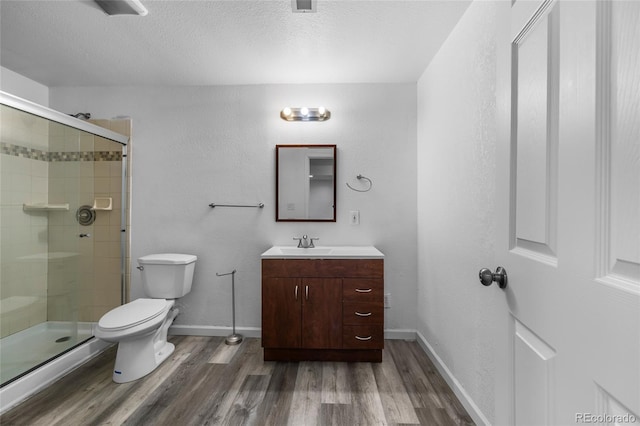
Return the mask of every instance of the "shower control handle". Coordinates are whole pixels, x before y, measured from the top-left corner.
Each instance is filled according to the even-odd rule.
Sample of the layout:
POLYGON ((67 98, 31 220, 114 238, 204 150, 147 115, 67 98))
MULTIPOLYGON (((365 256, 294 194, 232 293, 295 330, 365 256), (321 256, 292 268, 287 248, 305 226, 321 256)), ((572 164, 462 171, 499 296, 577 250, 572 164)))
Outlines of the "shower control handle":
POLYGON ((91 234, 86 233, 83 233, 79 234, 79 237, 82 238, 90 238, 91 236, 91 234))

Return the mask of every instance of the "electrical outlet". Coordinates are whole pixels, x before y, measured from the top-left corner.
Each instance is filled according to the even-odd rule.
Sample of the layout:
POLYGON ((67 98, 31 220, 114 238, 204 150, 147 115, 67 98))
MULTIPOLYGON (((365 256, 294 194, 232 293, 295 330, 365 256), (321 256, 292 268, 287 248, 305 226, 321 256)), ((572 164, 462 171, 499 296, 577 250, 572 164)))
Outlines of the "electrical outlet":
POLYGON ((350 211, 350 224, 353 225, 359 225, 360 223, 360 215, 359 211, 355 210, 357 211, 350 211))
POLYGON ((390 293, 386 293, 385 295, 384 293, 384 308, 390 309, 388 308, 392 307, 390 305, 390 301, 391 295, 390 293))

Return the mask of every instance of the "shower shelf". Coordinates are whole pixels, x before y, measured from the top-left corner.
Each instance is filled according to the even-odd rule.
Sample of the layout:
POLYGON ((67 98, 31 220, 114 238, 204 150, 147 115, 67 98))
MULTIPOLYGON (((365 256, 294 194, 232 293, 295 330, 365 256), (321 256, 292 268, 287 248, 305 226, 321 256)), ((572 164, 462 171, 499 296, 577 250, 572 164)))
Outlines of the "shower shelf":
POLYGON ((69 211, 69 204, 67 203, 56 204, 42 203, 36 204, 23 204, 23 210, 26 211, 69 211))
POLYGON ((93 207, 92 205, 91 210, 102 210, 109 211, 113 210, 113 206, 112 199, 111 197, 96 197, 94 200, 93 207))

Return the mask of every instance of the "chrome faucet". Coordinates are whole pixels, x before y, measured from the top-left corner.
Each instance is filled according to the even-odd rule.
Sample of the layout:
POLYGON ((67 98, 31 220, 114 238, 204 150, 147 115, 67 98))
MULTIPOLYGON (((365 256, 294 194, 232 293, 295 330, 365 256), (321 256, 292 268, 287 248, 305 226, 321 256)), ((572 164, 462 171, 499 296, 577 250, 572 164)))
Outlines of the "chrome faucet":
POLYGON ((304 235, 300 238, 294 237, 293 239, 298 241, 298 248, 314 248, 314 240, 319 240, 319 238, 310 238, 306 235, 304 235))

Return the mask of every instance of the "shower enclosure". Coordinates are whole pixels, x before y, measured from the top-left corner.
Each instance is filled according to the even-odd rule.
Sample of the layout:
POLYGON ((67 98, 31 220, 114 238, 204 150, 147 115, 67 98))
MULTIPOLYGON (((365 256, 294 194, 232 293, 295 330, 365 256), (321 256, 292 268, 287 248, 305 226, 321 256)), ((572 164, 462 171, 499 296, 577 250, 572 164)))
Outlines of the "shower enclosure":
POLYGON ((105 312, 123 303, 126 295, 125 269, 127 246, 127 201, 126 154, 130 124, 129 120, 107 120, 90 123, 0 92, 0 367, 0 386, 5 387, 93 339, 91 327, 105 312))

